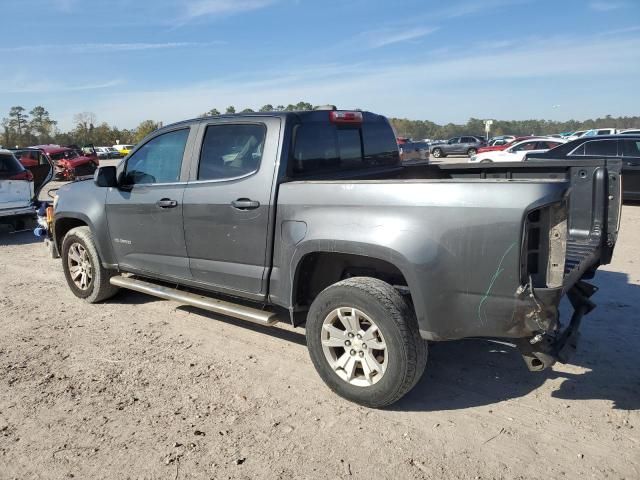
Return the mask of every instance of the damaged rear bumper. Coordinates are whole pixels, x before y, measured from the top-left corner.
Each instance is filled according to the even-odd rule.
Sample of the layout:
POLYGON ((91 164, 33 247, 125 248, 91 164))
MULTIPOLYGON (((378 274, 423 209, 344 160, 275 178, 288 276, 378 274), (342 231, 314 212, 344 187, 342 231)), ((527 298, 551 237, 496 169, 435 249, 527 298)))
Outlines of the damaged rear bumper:
MULTIPOLYGON (((571 287, 567 294, 569 300, 574 310, 569 323, 563 331, 558 322, 551 332, 544 328, 545 333, 538 333, 532 338, 521 339, 516 343, 530 371, 539 371, 550 367, 558 361, 566 363, 576 350, 579 337, 579 329, 583 317, 595 308, 595 304, 589 298, 597 291, 597 287, 581 280, 571 287)), ((548 303, 538 299, 539 293, 537 289, 535 293, 530 293, 531 297, 538 307, 530 312, 527 321, 538 323, 542 320, 549 327, 552 320, 544 313, 549 313, 543 305, 548 303)), ((545 291, 548 295, 556 292, 545 291)))

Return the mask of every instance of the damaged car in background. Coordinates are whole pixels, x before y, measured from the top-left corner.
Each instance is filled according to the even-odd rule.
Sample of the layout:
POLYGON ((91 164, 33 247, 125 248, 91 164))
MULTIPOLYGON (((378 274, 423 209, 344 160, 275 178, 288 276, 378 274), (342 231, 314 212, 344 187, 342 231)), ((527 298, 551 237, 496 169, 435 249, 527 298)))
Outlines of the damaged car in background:
POLYGON ((27 162, 33 162, 36 156, 44 156, 54 169, 54 180, 63 181, 71 181, 79 179, 91 178, 98 166, 99 161, 97 155, 92 153, 84 153, 82 149, 68 147, 57 145, 39 145, 27 148, 15 150, 16 155, 23 164, 27 167, 27 162), (37 152, 37 154, 33 153, 28 152, 37 152))
POLYGON ((393 131, 386 118, 372 113, 331 108, 316 111, 237 114, 193 119, 162 128, 145 138, 118 167, 101 167, 93 180, 61 186, 54 211, 50 212, 51 238, 60 254, 68 287, 78 297, 92 303, 108 300, 124 287, 268 327, 279 321, 305 327, 309 354, 318 374, 333 391, 347 399, 371 407, 383 407, 399 400, 418 383, 427 363, 428 342, 478 337, 506 340, 518 346, 529 369, 537 371, 567 359, 576 346, 581 319, 595 307, 590 299, 597 289, 585 281, 611 259, 618 233, 621 193, 620 160, 586 159, 487 164, 402 165, 393 131), (559 302, 565 294, 575 309, 569 321, 559 318, 559 302))

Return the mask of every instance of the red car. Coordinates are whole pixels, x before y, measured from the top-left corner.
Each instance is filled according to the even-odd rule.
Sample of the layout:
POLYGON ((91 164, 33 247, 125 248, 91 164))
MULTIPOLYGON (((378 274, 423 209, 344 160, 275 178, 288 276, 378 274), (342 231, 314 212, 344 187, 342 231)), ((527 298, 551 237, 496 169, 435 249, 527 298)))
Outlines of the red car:
POLYGON ((501 151, 506 149, 518 142, 530 138, 535 138, 530 136, 521 136, 517 137, 509 142, 502 145, 485 146, 485 147, 478 148, 477 153, 481 153, 495 151, 501 151))
MULTIPOLYGON (((30 150, 38 150, 47 157, 50 163, 54 165, 55 175, 55 180, 73 180, 79 178, 94 176, 93 175, 98 166, 98 160, 89 156, 79 154, 77 150, 70 148, 57 145, 41 145, 30 147, 30 150)), ((24 161, 22 156, 18 158, 25 167, 30 166, 24 163, 30 163, 27 157, 24 161)))

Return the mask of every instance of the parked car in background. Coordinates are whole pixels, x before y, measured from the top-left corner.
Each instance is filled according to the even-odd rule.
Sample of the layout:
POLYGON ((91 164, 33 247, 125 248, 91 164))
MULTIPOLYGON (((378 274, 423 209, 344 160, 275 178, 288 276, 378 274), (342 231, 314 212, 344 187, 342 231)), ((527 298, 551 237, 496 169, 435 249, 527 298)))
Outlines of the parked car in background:
POLYGON ((403 163, 419 163, 428 162, 429 158, 429 145, 424 142, 405 141, 405 142, 399 145, 400 157, 403 163))
POLYGON ((74 180, 80 178, 92 177, 98 165, 98 160, 81 154, 75 149, 58 145, 40 145, 29 148, 39 150, 46 155, 50 162, 54 167, 54 178, 57 180, 74 180))
POLYGON ((589 130, 582 135, 584 137, 600 136, 605 135, 614 135, 617 133, 617 129, 613 128, 600 128, 598 129, 593 129, 589 130))
POLYGON ((18 228, 22 228, 23 224, 23 218, 29 216, 33 216, 35 212, 32 202, 34 195, 34 188, 33 175, 18 160, 12 151, 2 149, 0 152, 0 223, 6 224, 11 223, 18 228))
MULTIPOLYGON (((502 146, 507 144, 511 142, 516 139, 516 136, 508 135, 503 135, 501 136, 497 136, 493 137, 488 141, 486 146, 488 147, 495 146, 502 146)), ((485 148, 487 147, 482 147, 485 148)))
POLYGON ((103 159, 116 159, 122 156, 119 151, 112 147, 95 147, 97 152, 98 158, 103 159))
POLYGON ((571 141, 576 139, 579 138, 585 134, 588 130, 578 130, 580 131, 576 131, 570 134, 565 137, 568 141, 571 141))
POLYGON ((611 136, 591 137, 582 137, 546 152, 528 153, 525 160, 532 161, 541 159, 576 160, 609 158, 622 160, 623 200, 640 201, 640 134, 624 134, 611 136))
POLYGON ((477 153, 478 149, 486 145, 486 141, 480 137, 472 136, 462 136, 449 139, 446 143, 434 145, 430 146, 430 154, 435 158, 442 158, 448 155, 466 155, 470 157, 477 153))
POLYGON ((112 148, 116 149, 120 154, 123 157, 129 154, 132 149, 133 149, 135 145, 134 145, 125 144, 127 145, 117 144, 112 146, 112 148))
POLYGON ((520 137, 514 137, 509 141, 505 143, 494 143, 492 146, 490 141, 489 145, 479 148, 477 153, 483 153, 493 151, 499 151, 504 150, 508 148, 518 142, 526 139, 535 138, 530 136, 522 136, 520 137))
POLYGON ((558 146, 565 143, 565 140, 556 138, 546 137, 535 137, 516 142, 505 150, 480 153, 470 158, 468 162, 477 163, 508 162, 518 162, 522 161, 527 153, 532 152, 542 152, 558 146))

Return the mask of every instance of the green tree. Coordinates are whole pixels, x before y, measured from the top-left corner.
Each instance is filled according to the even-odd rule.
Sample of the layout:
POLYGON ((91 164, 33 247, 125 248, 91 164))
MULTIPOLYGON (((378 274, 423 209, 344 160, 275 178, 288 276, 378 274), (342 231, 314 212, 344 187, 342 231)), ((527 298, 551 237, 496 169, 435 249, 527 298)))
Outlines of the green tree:
POLYGON ((159 128, 159 124, 152 120, 146 120, 141 122, 136 129, 134 138, 134 142, 137 143, 142 140, 146 136, 159 128))
POLYGON ((239 113, 255 113, 253 109, 249 108, 246 108, 239 113))
POLYGON ((235 114, 236 112, 235 108, 236 107, 232 106, 227 107, 225 114, 235 114))
POLYGON ((96 121, 96 115, 92 112, 82 112, 74 115, 73 119, 75 124, 75 129, 71 132, 76 141, 71 143, 85 144, 92 143, 94 139, 92 135, 96 121))
POLYGON ((51 119, 48 111, 43 106, 36 106, 28 113, 31 115, 31 119, 29 123, 29 128, 31 132, 36 138, 37 143, 42 144, 50 142, 54 133, 57 122, 51 119))
POLYGON ((15 143, 22 145, 28 142, 27 136, 28 130, 28 116, 25 112, 25 108, 21 106, 12 106, 8 115, 8 126, 13 131, 15 143))
POLYGON ((267 105, 262 106, 259 111, 262 112, 270 112, 274 111, 274 109, 273 105, 269 104, 265 104, 267 105))

